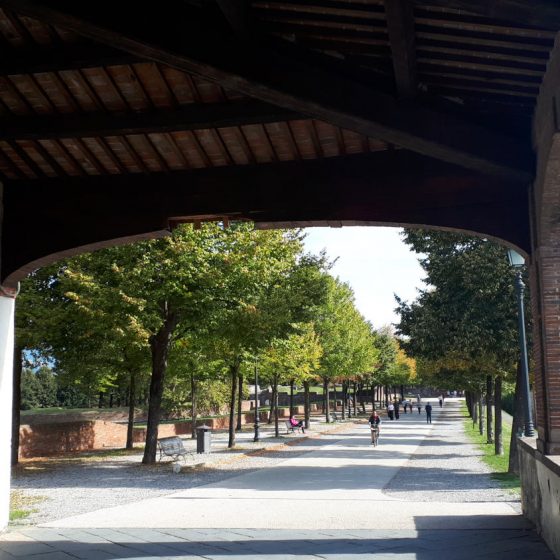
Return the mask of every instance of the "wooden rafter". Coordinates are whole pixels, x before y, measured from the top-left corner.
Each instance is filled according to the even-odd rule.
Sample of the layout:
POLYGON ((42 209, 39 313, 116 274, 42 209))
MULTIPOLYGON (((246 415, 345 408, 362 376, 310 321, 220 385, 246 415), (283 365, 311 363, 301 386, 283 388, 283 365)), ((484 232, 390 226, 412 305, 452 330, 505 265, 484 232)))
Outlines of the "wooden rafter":
POLYGON ((0 139, 32 139, 76 138, 83 137, 157 133, 236 126, 285 121, 302 117, 296 113, 261 102, 251 100, 228 103, 201 103, 184 105, 175 110, 163 110, 143 113, 120 115, 98 114, 86 114, 58 116, 34 117, 25 117, 10 119, 3 119, 0 129, 0 139))
POLYGON ((141 61, 138 57, 125 52, 101 45, 72 45, 63 47, 57 46, 32 49, 21 52, 14 49, 0 51, 0 75, 7 75, 28 74, 48 72, 55 72, 122 64, 129 64, 141 61))
POLYGON ((385 9, 387 20, 387 25, 390 43, 396 86, 399 97, 404 98, 413 98, 417 92, 417 77, 416 62, 414 17, 412 0, 385 0, 385 9))
POLYGON ((127 6, 107 1, 82 1, 60 0, 54 9, 47 0, 0 0, 0 6, 16 9, 21 13, 64 28, 140 57, 154 60, 217 82, 224 87, 309 116, 445 161, 494 175, 530 179, 533 172, 532 154, 527 145, 491 129, 474 124, 468 119, 418 104, 400 104, 392 97, 339 72, 340 66, 329 58, 314 56, 310 61, 306 52, 295 48, 272 49, 239 41, 228 29, 186 3, 161 0, 158 10, 143 14, 139 4, 137 17, 131 19, 127 6))

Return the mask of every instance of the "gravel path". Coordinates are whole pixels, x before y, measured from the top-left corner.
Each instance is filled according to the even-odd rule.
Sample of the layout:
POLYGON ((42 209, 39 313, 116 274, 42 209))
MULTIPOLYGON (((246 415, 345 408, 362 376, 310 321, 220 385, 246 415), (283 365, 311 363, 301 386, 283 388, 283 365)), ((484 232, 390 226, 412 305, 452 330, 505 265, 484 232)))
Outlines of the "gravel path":
MULTIPOLYGON (((307 439, 296 434, 277 438, 270 437, 270 428, 264 427, 260 429, 264 437, 258 444, 252 441, 253 433, 237 434, 237 447, 233 450, 227 450, 227 433, 213 433, 212 454, 193 456, 179 474, 173 473, 170 460, 150 466, 141 465, 141 452, 130 455, 117 456, 81 455, 68 458, 52 458, 47 460, 22 462, 12 475, 12 489, 18 491, 31 500, 29 508, 37 510, 26 518, 13 523, 12 528, 24 525, 34 525, 100 509, 134 502, 224 480, 238 475, 274 465, 290 456, 296 456, 310 451, 298 445, 307 439)), ((328 426, 317 424, 310 436, 327 431, 332 432, 344 428, 344 424, 328 426)), ((183 439, 186 449, 195 449, 195 440, 183 439)))
POLYGON ((384 489, 384 493, 400 499, 416 502, 510 502, 513 508, 520 512, 519 498, 511 492, 501 488, 498 482, 490 476, 490 469, 480 459, 482 452, 470 442, 462 427, 463 416, 458 402, 446 402, 443 409, 434 423, 430 434, 417 449, 408 462, 397 474, 384 489))
MULTIPOLYGON (((12 488, 37 502, 31 506, 36 512, 11 526, 34 525, 100 509, 130 503, 228 479, 235 476, 278 464, 287 458, 301 455, 310 451, 305 438, 293 435, 276 438, 266 437, 259 443, 252 442, 252 433, 238 434, 238 448, 227 451, 225 433, 213 433, 212 454, 196 457, 178 474, 173 473, 170 461, 148 467, 141 464, 141 453, 121 456, 84 457, 25 462, 13 473, 12 488)), ((447 401, 429 435, 383 491, 395 499, 414 502, 509 502, 516 510, 520 509, 519 500, 511 493, 501 489, 496 481, 490 477, 488 468, 478 458, 483 454, 469 442, 462 428, 462 417, 457 403, 447 401)), ((327 427, 317 423, 310 437, 320 437, 327 427)), ((330 433, 348 429, 348 423, 328 427, 330 433)), ((184 438, 185 447, 194 449, 195 441, 184 438)), ((263 435, 269 435, 265 426, 263 435)))

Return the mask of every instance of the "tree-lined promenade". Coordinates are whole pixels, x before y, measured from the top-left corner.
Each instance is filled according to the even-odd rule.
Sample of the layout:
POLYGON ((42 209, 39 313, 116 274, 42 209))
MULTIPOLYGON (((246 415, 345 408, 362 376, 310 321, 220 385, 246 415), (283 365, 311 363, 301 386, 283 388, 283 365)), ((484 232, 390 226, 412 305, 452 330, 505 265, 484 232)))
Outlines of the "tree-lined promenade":
MULTIPOLYGON (((304 391, 305 421, 309 426, 310 392, 316 386, 323 396, 323 413, 330 422, 330 389, 357 410, 356 394, 370 392, 370 402, 386 400, 411 385, 465 391, 470 414, 497 454, 502 454, 501 411, 502 386, 511 394, 516 384, 518 352, 513 273, 507 264, 505 249, 488 240, 441 232, 404 231, 404 240, 417 254, 426 273, 426 287, 412 304, 398 299, 397 339, 388 328, 375 331, 356 308, 352 288, 330 274, 331 261, 325 253, 314 255, 304 252, 302 231, 258 231, 248 224, 179 225, 169 237, 86 254, 34 272, 23 284, 17 313, 16 398, 14 408, 14 437, 13 460, 16 464, 20 403, 26 408, 49 407, 129 406, 127 448, 132 448, 135 408, 142 407, 147 413, 147 438, 143 462, 155 461, 159 423, 163 416, 190 417, 194 428, 198 416, 228 411, 230 448, 235 445, 235 431, 241 429, 241 403, 258 367, 260 385, 271 389, 269 418, 279 436, 278 394, 288 385, 292 410, 296 387, 304 391), (40 369, 21 369, 27 363, 40 369), (19 391, 21 377, 26 381, 19 391)), ((516 470, 515 436, 511 446, 511 470, 516 470)), ((521 418, 516 412, 512 431, 515 435, 521 418)))
MULTIPOLYGON (((206 224, 199 228, 188 225, 178 226, 169 237, 104 250, 63 261, 35 272, 23 283, 16 320, 16 397, 20 394, 21 365, 26 362, 41 363, 47 366, 37 372, 26 370, 24 377, 29 385, 41 375, 57 385, 56 402, 40 402, 42 397, 23 392, 26 404, 90 406, 95 399, 100 405, 125 404, 129 406, 129 433, 125 447, 131 448, 135 406, 141 404, 147 406, 148 424, 143 463, 155 462, 158 428, 163 412, 191 416, 194 426, 198 413, 229 407, 229 447, 235 446, 235 426, 247 381, 258 363, 260 383, 272 387, 271 412, 278 433, 278 385, 303 386, 307 396, 312 385, 319 384, 323 387, 326 414, 329 421, 329 386, 342 383, 344 399, 360 390, 409 384, 414 374, 414 362, 407 358, 388 329, 377 333, 356 309, 352 289, 329 274, 328 256, 305 254, 300 231, 256 231, 249 224, 206 224)), ((17 433, 20 405, 17 398, 14 408, 14 439, 13 462, 17 462, 17 433)))

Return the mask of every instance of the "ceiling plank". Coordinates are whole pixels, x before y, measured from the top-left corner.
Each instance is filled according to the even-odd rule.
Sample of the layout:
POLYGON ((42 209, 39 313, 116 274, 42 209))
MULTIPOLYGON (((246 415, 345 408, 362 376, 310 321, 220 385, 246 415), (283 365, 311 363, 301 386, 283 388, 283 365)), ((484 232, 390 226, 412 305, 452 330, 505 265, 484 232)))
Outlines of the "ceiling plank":
POLYGON ((443 12, 447 9, 458 10, 467 15, 474 15, 530 27, 532 26, 543 29, 554 31, 560 30, 560 4, 555 0, 532 0, 528 1, 510 0, 415 0, 415 5, 419 7, 430 6, 441 7, 443 12))
POLYGON ((258 101, 249 100, 229 103, 201 103, 184 105, 175 110, 164 110, 142 113, 119 115, 93 113, 76 115, 35 117, 22 117, 10 119, 1 119, 0 140, 47 139, 74 138, 98 136, 117 136, 137 134, 159 133, 277 122, 301 118, 299 114, 258 101))
POLYGON ((521 142, 490 128, 473 124, 471 119, 411 102, 401 103, 385 93, 344 74, 344 66, 329 57, 322 57, 291 46, 268 48, 263 45, 250 45, 236 38, 223 20, 208 17, 204 12, 171 0, 159 0, 158 9, 143 13, 139 4, 137 17, 131 18, 127 5, 107 0, 57 1, 55 9, 48 0, 0 0, 0 6, 16 9, 21 13, 64 28, 140 57, 151 59, 214 81, 224 87, 303 114, 445 161, 494 175, 530 179, 535 170, 528 138, 521 142))
POLYGON ((385 0, 385 9, 396 86, 399 97, 404 99, 416 97, 417 92, 417 80, 414 12, 412 0, 385 0))

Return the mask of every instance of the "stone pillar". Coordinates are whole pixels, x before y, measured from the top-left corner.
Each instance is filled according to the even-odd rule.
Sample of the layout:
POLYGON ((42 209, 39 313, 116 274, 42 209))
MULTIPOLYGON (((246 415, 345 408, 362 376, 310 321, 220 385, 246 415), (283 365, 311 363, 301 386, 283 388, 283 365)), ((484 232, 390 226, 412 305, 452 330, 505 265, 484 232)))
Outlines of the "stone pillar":
POLYGON ((11 455, 10 451, 11 441, 12 398, 13 363, 15 293, 5 290, 0 290, 0 532, 7 527, 9 517, 10 476, 11 470, 11 455))
POLYGON ((558 34, 540 91, 534 118, 533 141, 537 157, 536 179, 531 194, 532 253, 530 261, 530 282, 534 331, 534 374, 536 395, 538 434, 538 450, 545 454, 560 454, 560 42, 558 34))

